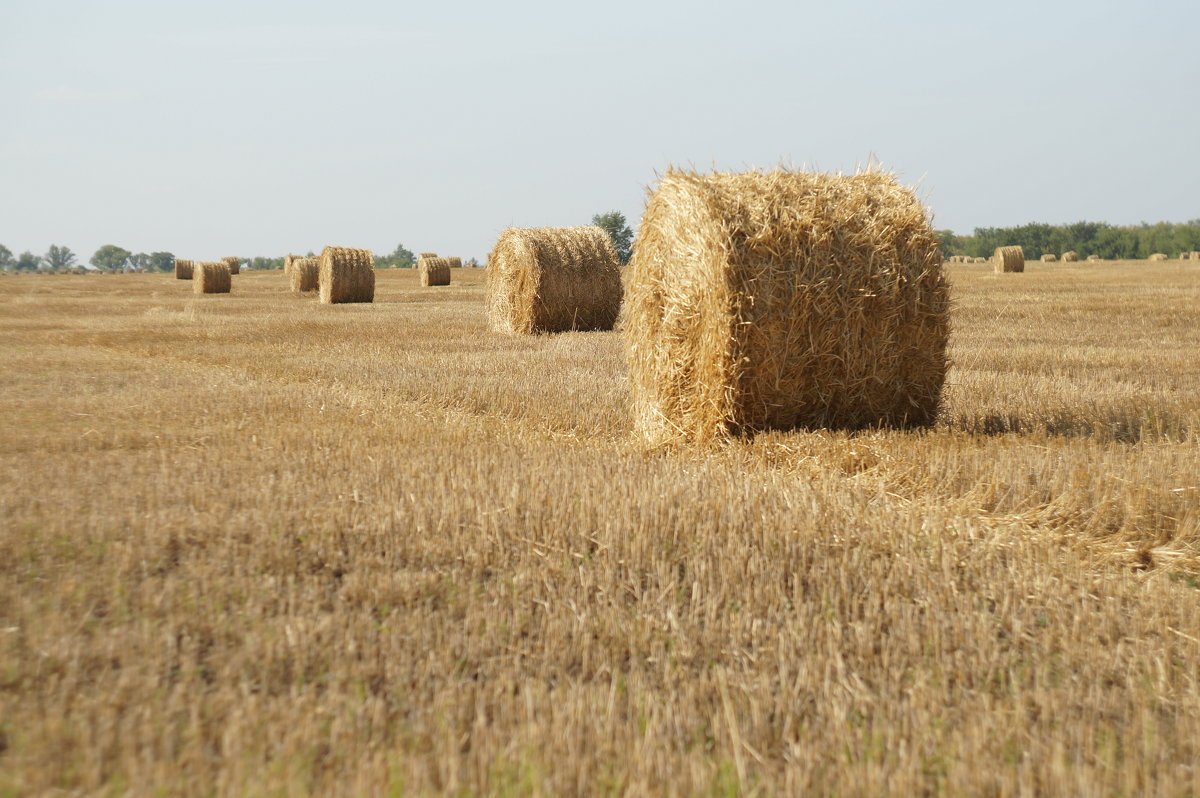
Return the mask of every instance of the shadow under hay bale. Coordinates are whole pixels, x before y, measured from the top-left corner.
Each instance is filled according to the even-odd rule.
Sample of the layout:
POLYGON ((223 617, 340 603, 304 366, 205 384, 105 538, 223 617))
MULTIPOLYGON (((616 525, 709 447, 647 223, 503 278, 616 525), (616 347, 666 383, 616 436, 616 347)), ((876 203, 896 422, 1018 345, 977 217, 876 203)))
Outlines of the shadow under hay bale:
POLYGON ((848 176, 779 171, 704 175, 669 168, 648 201, 631 259, 624 321, 635 429, 650 444, 704 440, 770 429, 823 426, 850 428, 879 425, 927 425, 937 417, 946 372, 949 302, 936 235, 920 202, 890 175, 876 171, 848 176))
POLYGON ((193 292, 197 294, 231 293, 231 278, 229 266, 223 262, 202 262, 194 265, 193 292))
POLYGON ((529 334, 575 330, 608 330, 613 328, 620 308, 623 289, 616 254, 609 237, 600 227, 588 226, 568 228, 510 228, 502 232, 488 260, 487 277, 487 295, 489 322, 492 330, 509 334, 529 334))
POLYGON ((451 277, 449 260, 445 258, 420 256, 417 266, 421 287, 449 285, 451 277))
POLYGON ((174 263, 174 273, 176 279, 185 280, 189 280, 193 279, 195 265, 192 260, 188 260, 176 259, 174 263))
POLYGON ((296 293, 315 291, 319 289, 319 269, 320 259, 316 257, 294 257, 290 263, 289 280, 291 290, 296 293))
POLYGON ((1019 273, 1024 272, 1025 261, 1023 249, 1019 246, 996 247, 993 255, 994 271, 998 273, 1019 273))
POLYGON ((373 301, 375 282, 373 253, 369 250, 326 246, 321 254, 318 279, 320 301, 327 304, 363 302, 368 303, 373 301))

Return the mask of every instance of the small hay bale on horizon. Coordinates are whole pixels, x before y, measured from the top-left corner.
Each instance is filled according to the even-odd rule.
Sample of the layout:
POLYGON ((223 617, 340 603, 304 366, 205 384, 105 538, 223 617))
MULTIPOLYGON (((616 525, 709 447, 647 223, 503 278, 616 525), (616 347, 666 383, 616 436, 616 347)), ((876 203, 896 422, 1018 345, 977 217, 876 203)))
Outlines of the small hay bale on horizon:
POLYGON ((501 233, 488 259, 487 278, 487 304, 490 328, 494 331, 514 335, 562 332, 573 330, 611 330, 616 322, 623 293, 621 277, 615 250, 607 233, 595 225, 564 228, 508 228, 501 233))
POLYGON ((193 279, 195 265, 192 260, 180 259, 176 259, 174 263, 174 273, 176 279, 185 280, 189 280, 193 279))
POLYGON ((998 273, 1019 273, 1024 271, 1025 260, 1023 250, 1020 246, 1004 246, 996 248, 993 255, 994 271, 998 273))
POLYGON ((229 264, 222 262, 202 262, 195 264, 193 280, 193 293, 198 294, 231 293, 231 278, 229 264))
POLYGON ((1189 260, 1200 261, 1200 251, 1191 251, 1189 260))
POLYGON ((893 175, 873 170, 850 176, 779 170, 705 174, 669 168, 649 197, 627 271, 627 298, 622 324, 627 346, 635 432, 650 445, 703 441, 771 429, 814 427, 860 428, 878 425, 924 426, 937 418, 947 367, 950 303, 937 238, 926 211, 910 189, 898 185, 893 175))
POLYGON ((1154 253, 1149 256, 1147 260, 1152 261, 1164 261, 1168 259, 1166 255, 1162 253, 1154 253))
POLYGON ((1056 255, 1051 253, 1044 253, 1040 258, 1040 262, 1046 263, 1050 263, 1057 262, 1058 259, 1056 255))
POLYGON ((418 260, 417 268, 419 277, 420 285, 424 287, 449 285, 451 278, 449 260, 445 258, 421 256, 418 260))
POLYGON ((319 279, 320 259, 316 257, 302 257, 296 256, 290 263, 288 275, 291 289, 296 294, 319 290, 319 279))
POLYGON ((1078 262, 1078 256, 1077 252, 1073 251, 1068 251, 1063 253, 1061 257, 1062 262, 1078 262))
POLYGON ((988 259, 984 257, 975 257, 973 260, 974 263, 986 263, 988 259))
POLYGON ((240 258, 233 256, 229 256, 221 258, 221 262, 225 263, 229 267, 230 275, 236 275, 240 274, 240 258))
POLYGON ((371 250, 325 246, 319 260, 319 289, 320 301, 327 304, 373 302, 375 284, 374 257, 371 250))

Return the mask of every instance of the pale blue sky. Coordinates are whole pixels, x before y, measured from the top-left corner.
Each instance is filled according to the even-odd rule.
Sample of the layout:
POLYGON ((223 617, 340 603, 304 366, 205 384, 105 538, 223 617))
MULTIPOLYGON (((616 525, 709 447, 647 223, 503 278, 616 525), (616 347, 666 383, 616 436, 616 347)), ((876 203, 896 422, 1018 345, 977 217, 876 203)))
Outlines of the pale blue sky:
POLYGON ((446 3, 110 0, 0 0, 0 244, 41 254, 52 244, 69 246, 85 261, 102 243, 205 260, 229 254, 275 256, 335 244, 390 252, 395 246, 482 259, 504 227, 585 225, 594 213, 620 209, 636 227, 648 187, 668 164, 738 169, 782 163, 848 171, 873 156, 921 191, 939 226, 966 233, 975 227, 1088 220, 1129 223, 1200 218, 1200 46, 1200 2, 1099 2, 725 3, 714 7, 684 2, 446 3))

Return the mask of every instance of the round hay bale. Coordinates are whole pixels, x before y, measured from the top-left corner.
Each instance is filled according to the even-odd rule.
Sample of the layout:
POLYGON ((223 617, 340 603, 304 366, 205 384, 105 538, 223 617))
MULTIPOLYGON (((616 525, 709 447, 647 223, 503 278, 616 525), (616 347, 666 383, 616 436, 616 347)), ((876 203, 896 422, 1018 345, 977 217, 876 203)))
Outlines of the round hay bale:
POLYGON ((450 268, 455 269, 461 269, 463 265, 461 257, 454 256, 456 257, 447 257, 446 259, 448 262, 450 268))
POLYGON ((221 258, 221 262, 227 264, 231 275, 238 275, 240 272, 240 258, 233 256, 230 256, 221 258))
POLYGON ((1057 261, 1058 259, 1056 255, 1050 253, 1046 253, 1040 257, 1040 261, 1046 263, 1052 263, 1057 261))
POLYGON ((449 285, 451 276, 449 259, 445 258, 421 256, 418 260, 417 268, 420 280, 420 285, 425 287, 449 285))
POLYGON ((373 302, 375 282, 373 253, 369 250, 326 246, 320 257, 318 281, 321 303, 336 303, 373 302))
POLYGON ((1148 258, 1149 261, 1164 261, 1168 259, 1166 255, 1162 253, 1152 253, 1148 258))
POLYGON ((1062 262, 1077 262, 1079 258, 1078 259, 1078 254, 1074 251, 1068 251, 1063 253, 1061 257, 1062 262))
POLYGON ((284 257, 283 271, 285 276, 290 276, 293 265, 296 261, 303 259, 304 256, 289 254, 284 257))
POLYGON ((319 289, 319 279, 320 259, 316 257, 302 257, 296 256, 291 261, 288 275, 292 292, 300 293, 315 291, 319 289))
POLYGON ((889 174, 873 170, 849 177, 788 171, 702 174, 669 168, 648 200, 629 268, 627 306, 624 315, 635 429, 650 444, 703 440, 763 430, 816 426, 928 425, 937 417, 947 366, 949 299, 936 237, 924 207, 889 174))
POLYGON ((174 264, 174 272, 176 279, 185 280, 189 280, 193 279, 195 265, 192 260, 175 259, 174 264))
POLYGON ((987 262, 987 258, 981 257, 974 257, 972 260, 973 263, 985 263, 987 262))
POLYGON ((1200 251, 1191 251, 1189 260, 1200 261, 1200 251))
POLYGON ((1100 261, 1101 257, 1098 255, 1093 254, 1086 257, 1086 261, 1093 262, 1100 261))
POLYGON ((993 255, 994 271, 998 273, 1024 272, 1024 254, 1021 246, 996 247, 993 255))
POLYGON ((502 232, 488 260, 487 287, 488 312, 491 330, 511 334, 528 334, 574 330, 612 330, 620 309, 622 294, 621 276, 615 252, 608 234, 598 226, 566 228, 510 228, 502 232))
POLYGON ((231 293, 231 278, 229 264, 223 262, 203 262, 195 264, 193 282, 193 293, 198 294, 231 293))

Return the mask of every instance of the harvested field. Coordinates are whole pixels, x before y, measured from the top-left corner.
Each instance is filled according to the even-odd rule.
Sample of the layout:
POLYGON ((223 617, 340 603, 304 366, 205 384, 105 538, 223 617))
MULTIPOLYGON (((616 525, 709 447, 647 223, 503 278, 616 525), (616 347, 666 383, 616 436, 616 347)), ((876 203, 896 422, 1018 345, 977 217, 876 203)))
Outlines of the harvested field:
POLYGON ((413 269, 380 271, 373 304, 336 306, 294 300, 281 272, 243 272, 235 296, 214 300, 183 292, 171 275, 5 276, 0 282, 5 412, 0 420, 0 794, 445 795, 1200 795, 1200 378, 1199 263, 1133 261, 1031 271, 1014 280, 971 264, 948 268, 953 310, 943 414, 930 430, 776 431, 710 448, 646 454, 634 444, 623 341, 616 331, 511 337, 487 332, 483 271, 463 270, 445 290, 423 290, 413 269))

